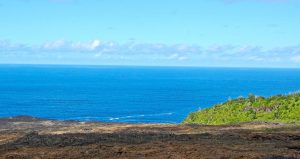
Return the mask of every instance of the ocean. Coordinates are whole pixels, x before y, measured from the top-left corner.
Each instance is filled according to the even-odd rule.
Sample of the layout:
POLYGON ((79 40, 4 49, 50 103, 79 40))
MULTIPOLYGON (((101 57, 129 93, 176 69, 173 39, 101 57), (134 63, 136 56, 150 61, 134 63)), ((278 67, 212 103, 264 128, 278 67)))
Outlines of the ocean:
POLYGON ((0 117, 8 117, 20 115, 27 115, 44 118, 63 120, 98 121, 111 122, 148 123, 180 123, 190 112, 206 108, 225 101, 231 98, 235 98, 241 96, 245 97, 252 93, 263 96, 269 96, 279 94, 288 94, 300 90, 300 69, 250 68, 208 68, 186 67, 148 67, 126 66, 71 66, 49 65, 0 65, 0 117))

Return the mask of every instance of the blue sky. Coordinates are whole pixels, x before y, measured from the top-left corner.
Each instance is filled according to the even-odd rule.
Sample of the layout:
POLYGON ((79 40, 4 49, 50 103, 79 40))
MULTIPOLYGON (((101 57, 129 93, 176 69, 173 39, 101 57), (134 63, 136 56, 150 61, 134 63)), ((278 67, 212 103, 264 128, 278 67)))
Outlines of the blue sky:
POLYGON ((0 63, 45 64, 80 64, 103 65, 137 65, 182 66, 214 66, 237 67, 300 67, 300 0, 294 0, 0 0, 0 63))

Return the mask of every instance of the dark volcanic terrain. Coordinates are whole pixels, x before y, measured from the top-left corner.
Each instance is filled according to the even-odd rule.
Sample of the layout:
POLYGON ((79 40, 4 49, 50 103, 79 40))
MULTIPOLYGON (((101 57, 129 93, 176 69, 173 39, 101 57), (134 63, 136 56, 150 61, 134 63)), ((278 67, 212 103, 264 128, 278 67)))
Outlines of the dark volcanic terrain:
POLYGON ((46 120, 23 116, 12 118, 4 118, 0 119, 0 158, 7 159, 59 159, 63 158, 82 159, 130 158, 151 158, 156 159, 163 158, 177 159, 194 158, 199 159, 203 158, 220 159, 242 158, 249 159, 255 158, 262 159, 291 159, 300 158, 300 125, 273 123, 246 123, 238 125, 215 126, 195 125, 155 124, 136 124, 114 123, 64 121, 46 120))

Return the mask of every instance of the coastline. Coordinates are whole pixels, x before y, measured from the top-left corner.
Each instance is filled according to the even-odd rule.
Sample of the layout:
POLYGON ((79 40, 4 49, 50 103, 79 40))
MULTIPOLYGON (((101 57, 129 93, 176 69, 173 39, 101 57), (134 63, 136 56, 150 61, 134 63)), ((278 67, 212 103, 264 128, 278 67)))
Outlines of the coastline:
POLYGON ((273 158, 277 157, 286 158, 300 158, 300 124, 294 124, 270 123, 261 122, 236 124, 237 125, 225 125, 213 126, 190 124, 185 125, 173 124, 140 124, 118 123, 94 122, 67 121, 51 120, 35 118, 27 116, 20 116, 9 118, 0 118, 0 158, 68 158, 93 158, 97 157, 104 158, 273 158))

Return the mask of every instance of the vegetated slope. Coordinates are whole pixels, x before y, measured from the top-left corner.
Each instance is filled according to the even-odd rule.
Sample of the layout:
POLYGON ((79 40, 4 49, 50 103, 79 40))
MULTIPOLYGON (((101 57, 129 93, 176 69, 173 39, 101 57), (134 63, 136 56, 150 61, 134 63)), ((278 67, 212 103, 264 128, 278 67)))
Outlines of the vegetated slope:
POLYGON ((248 98, 239 97, 239 98, 222 103, 206 109, 191 113, 188 116, 183 122, 184 123, 206 124, 209 125, 234 124, 244 122, 258 121, 273 122, 296 123, 300 123, 300 92, 288 95, 280 95, 272 96, 268 98, 257 96, 250 94, 248 98))

